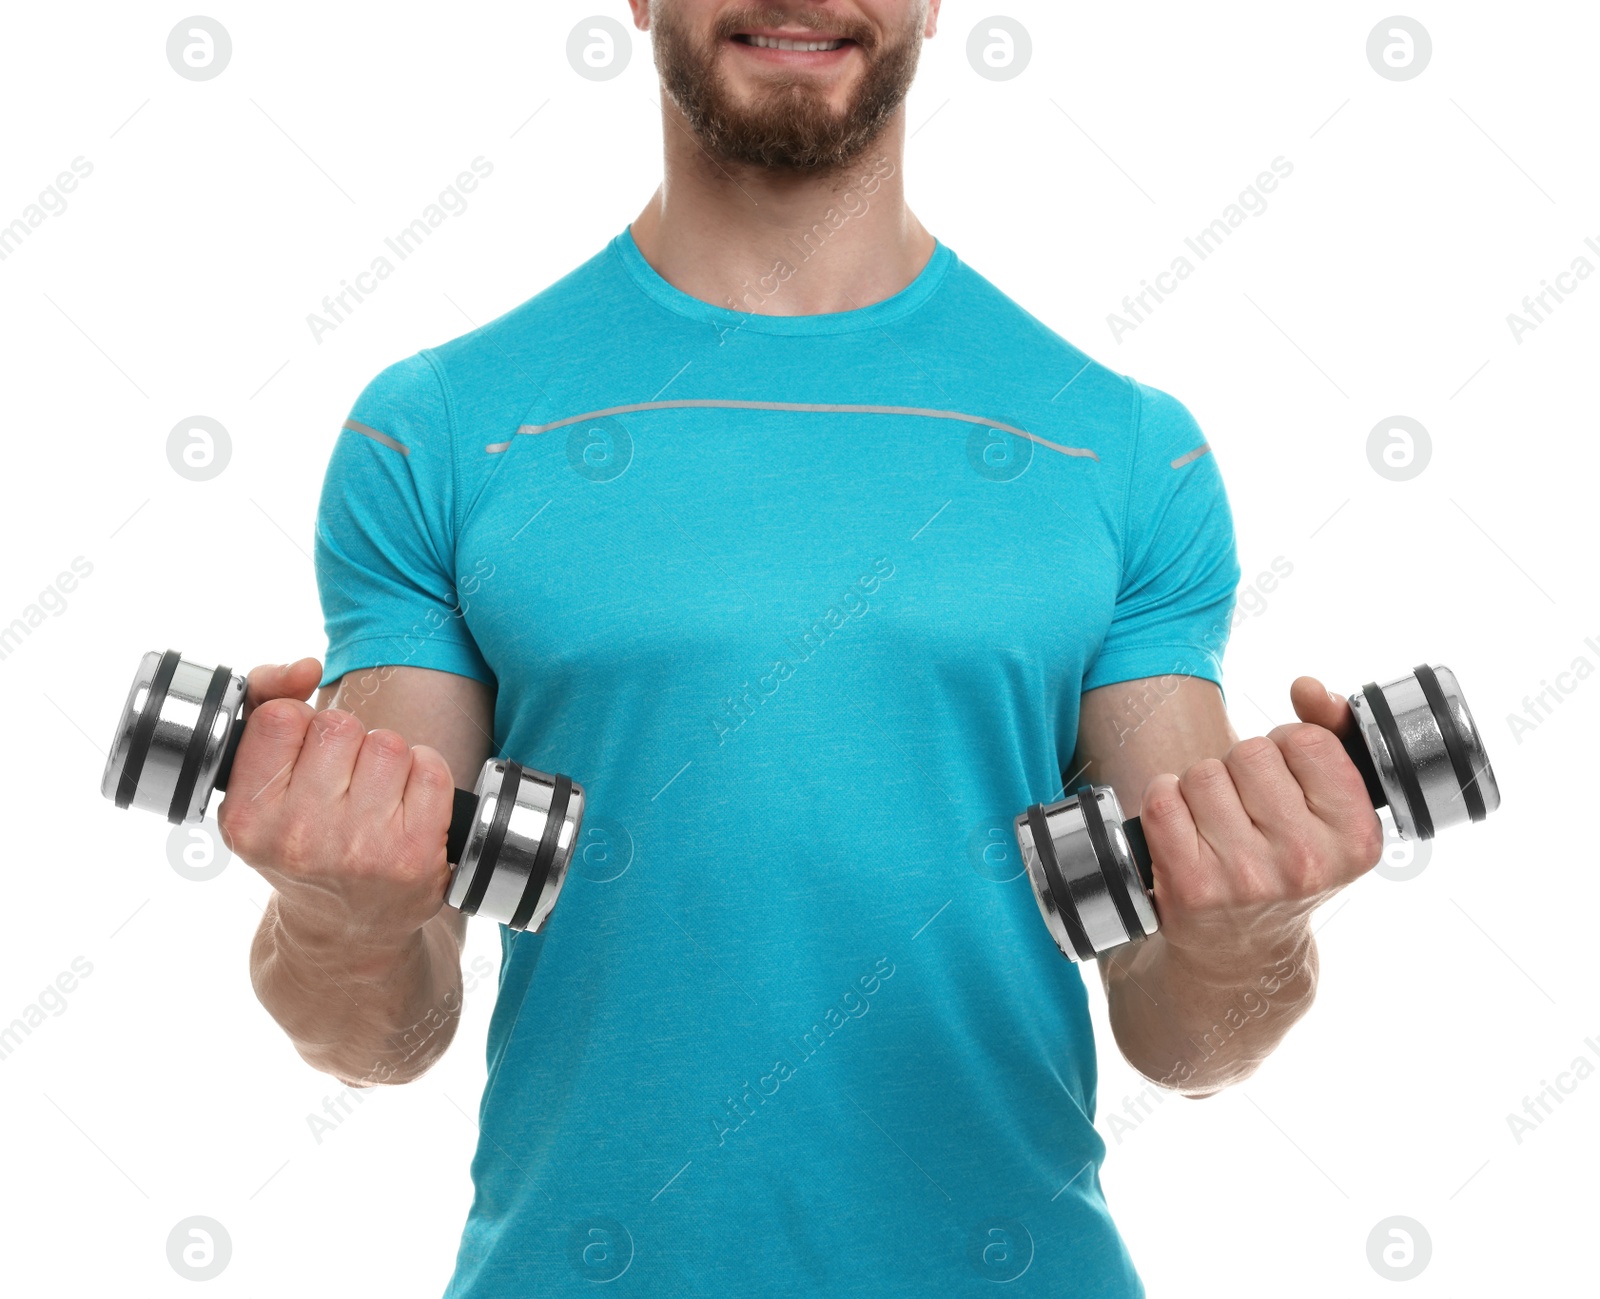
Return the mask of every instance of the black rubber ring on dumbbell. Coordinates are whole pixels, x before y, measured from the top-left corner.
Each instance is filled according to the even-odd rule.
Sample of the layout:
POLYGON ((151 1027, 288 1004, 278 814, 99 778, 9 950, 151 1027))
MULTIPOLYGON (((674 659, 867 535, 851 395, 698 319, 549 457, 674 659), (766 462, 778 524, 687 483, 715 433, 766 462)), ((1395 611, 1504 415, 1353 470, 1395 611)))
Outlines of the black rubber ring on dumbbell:
POLYGON ((561 829, 565 821, 572 788, 570 778, 556 774, 541 840, 518 906, 508 926, 516 931, 526 929, 541 897, 555 857, 561 829))
POLYGON ((521 779, 522 769, 517 763, 507 760, 504 765, 503 775, 497 796, 495 810, 480 849, 471 882, 459 908, 464 914, 475 915, 485 896, 494 867, 502 847, 516 799, 515 795, 521 779))
POLYGON ((460 862, 475 821, 479 800, 475 793, 458 788, 454 790, 452 817, 447 834, 446 851, 447 861, 453 866, 460 862))
POLYGON ((1461 796, 1471 822, 1479 822, 1486 818, 1486 808, 1466 751, 1466 745, 1436 675, 1430 665, 1417 665, 1413 670, 1438 725, 1444 745, 1460 787, 1461 796))
POLYGON ((1368 683, 1362 690, 1390 755, 1419 838, 1425 840, 1433 838, 1434 829, 1415 770, 1392 712, 1380 688, 1374 683, 1368 683))
POLYGON ((1140 817, 1136 816, 1123 820, 1123 829, 1137 873, 1146 892, 1153 895, 1153 881, 1152 862, 1148 845, 1140 817))
POLYGON ((201 705, 197 721, 177 780, 168 814, 169 822, 176 825, 184 821, 204 757, 212 727, 232 677, 231 668, 219 665, 214 671, 201 705))
POLYGON ((177 650, 168 650, 163 654, 153 675, 145 705, 131 737, 129 750, 120 776, 115 805, 120 809, 126 809, 131 805, 165 699, 181 656, 177 650))
POLYGON ((1129 941, 1143 936, 1143 929, 1133 908, 1124 880, 1117 868, 1109 836, 1092 785, 1085 783, 1077 791, 1078 803, 1088 836, 1106 887, 1129 941))
POLYGON ((1036 853, 1047 880, 1051 893, 1071 944, 1082 962, 1092 961, 1096 954, 1078 917, 1075 904, 1059 868, 1042 805, 1029 806, 1026 813, 1036 853))

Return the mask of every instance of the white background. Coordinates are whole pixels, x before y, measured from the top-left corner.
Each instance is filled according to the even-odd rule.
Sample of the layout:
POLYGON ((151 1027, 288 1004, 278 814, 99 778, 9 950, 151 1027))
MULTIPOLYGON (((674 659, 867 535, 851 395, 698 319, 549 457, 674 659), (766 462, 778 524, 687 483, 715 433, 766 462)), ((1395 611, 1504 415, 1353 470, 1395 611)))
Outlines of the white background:
MULTIPOLYGON (((1407 11, 1432 33, 1432 63, 1412 81, 1384 80, 1366 61, 1367 34, 1388 10, 1362 4, 1062 4, 1055 0, 950 0, 909 104, 909 200, 929 228, 1030 311, 1098 359, 1183 398, 1208 432, 1231 491, 1247 583, 1281 556, 1294 571, 1236 631, 1225 662, 1235 725, 1246 734, 1288 718, 1287 682, 1307 671, 1346 691, 1433 660, 1458 672, 1492 751, 1505 805, 1487 824, 1441 836, 1426 871, 1406 883, 1368 876, 1320 914, 1323 979, 1317 1006, 1253 1080, 1205 1103, 1170 1097, 1130 1132, 1108 1122, 1143 1085, 1115 1054, 1095 981, 1108 1198, 1152 1294, 1392 1294, 1366 1257, 1368 1232, 1395 1213, 1424 1224, 1434 1255, 1407 1295, 1546 1293, 1589 1288, 1600 1077, 1587 1080, 1518 1143, 1505 1117, 1600 1040, 1591 940, 1594 677, 1520 738, 1506 720, 1600 636, 1593 580, 1598 276, 1518 343, 1505 317, 1600 237, 1595 151, 1600 13, 1591 4, 1429 5, 1407 11), (1105 318, 1279 155, 1295 170, 1254 216, 1138 329, 1116 342, 1105 318), (965 57, 968 32, 998 9, 1032 33, 1032 65, 1006 83, 981 79, 965 57), (1422 421, 1434 444, 1425 473, 1391 483, 1367 463, 1368 432, 1397 413, 1422 421)), ((386 364, 503 313, 587 258, 639 211, 659 175, 660 124, 647 45, 615 81, 581 80, 565 59, 568 31, 596 11, 627 20, 621 0, 540 0, 536 5, 226 5, 206 10, 232 33, 232 63, 211 82, 180 79, 164 52, 182 10, 145 3, 8 6, 0 39, 0 222, 11 220, 80 155, 94 171, 0 267, 0 345, 8 409, 0 624, 20 615, 76 556, 94 571, 0 666, 10 898, 0 930, 0 1024, 83 956, 94 970, 0 1067, 5 1126, 2 1284, 9 1293, 193 1294, 166 1261, 167 1233, 192 1213, 224 1223, 235 1255, 210 1295, 436 1294, 445 1286, 465 1212, 492 977, 476 980, 458 1042, 415 1086, 374 1091, 319 1145, 306 1121, 339 1086, 302 1065, 250 992, 246 953, 268 886, 239 862, 199 884, 168 868, 160 820, 118 813, 95 793, 110 731, 140 652, 169 645, 241 668, 323 649, 309 550, 316 492, 336 430, 363 383, 386 364), (470 203, 320 344, 305 319, 479 154, 495 167, 470 203), (232 463, 212 482, 186 482, 166 462, 168 431, 200 413, 231 434, 232 463)), ((496 930, 473 925, 467 962, 497 969, 496 930)))

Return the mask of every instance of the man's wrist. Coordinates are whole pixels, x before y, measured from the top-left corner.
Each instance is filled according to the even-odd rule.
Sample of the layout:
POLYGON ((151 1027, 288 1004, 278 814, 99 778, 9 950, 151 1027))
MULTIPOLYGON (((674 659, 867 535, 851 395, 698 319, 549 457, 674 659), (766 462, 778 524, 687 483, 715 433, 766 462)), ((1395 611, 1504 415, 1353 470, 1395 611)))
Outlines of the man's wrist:
POLYGON ((312 963, 314 967, 339 976, 360 980, 386 981, 398 967, 420 954, 426 946, 424 930, 386 931, 359 923, 347 915, 293 900, 280 892, 268 903, 273 909, 274 932, 282 950, 312 963))
POLYGON ((1292 977, 1307 967, 1313 940, 1308 917, 1283 930, 1255 937, 1252 941, 1224 949, 1180 947, 1167 941, 1162 955, 1175 972, 1191 983, 1221 990, 1252 984, 1266 971, 1275 971, 1283 978, 1286 968, 1292 977))

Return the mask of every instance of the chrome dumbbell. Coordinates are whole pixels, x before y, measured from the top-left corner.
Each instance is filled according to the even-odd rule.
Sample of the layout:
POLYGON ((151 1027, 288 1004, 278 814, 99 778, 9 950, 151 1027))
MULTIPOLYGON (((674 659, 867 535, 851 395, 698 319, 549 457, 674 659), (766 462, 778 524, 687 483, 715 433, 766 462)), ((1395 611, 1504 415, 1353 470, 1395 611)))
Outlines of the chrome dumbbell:
MULTIPOLYGON (((163 815, 174 825, 202 821, 213 789, 226 789, 234 755, 245 726, 240 716, 246 692, 246 677, 225 667, 205 667, 171 650, 144 654, 121 716, 102 777, 101 793, 121 808, 136 807, 163 815)), ((483 764, 473 792, 456 789, 446 857, 454 868, 446 901, 463 912, 486 916, 517 930, 539 931, 553 908, 567 873, 584 814, 584 789, 566 777, 539 773, 508 760, 492 759, 483 764)))
MULTIPOLYGON (((1342 743, 1362 775, 1375 808, 1389 807, 1401 839, 1430 840, 1439 829, 1465 821, 1478 822, 1500 805, 1500 794, 1490 762, 1454 674, 1447 667, 1419 665, 1409 674, 1381 685, 1370 682, 1349 698, 1355 726, 1342 743)), ((1160 925, 1154 906, 1150 855, 1138 816, 1125 819, 1112 787, 1085 783, 1071 797, 1051 805, 1033 805, 1015 819, 1015 833, 1039 909, 1060 951, 1071 960, 1090 961, 1099 954, 1154 934, 1160 925)))

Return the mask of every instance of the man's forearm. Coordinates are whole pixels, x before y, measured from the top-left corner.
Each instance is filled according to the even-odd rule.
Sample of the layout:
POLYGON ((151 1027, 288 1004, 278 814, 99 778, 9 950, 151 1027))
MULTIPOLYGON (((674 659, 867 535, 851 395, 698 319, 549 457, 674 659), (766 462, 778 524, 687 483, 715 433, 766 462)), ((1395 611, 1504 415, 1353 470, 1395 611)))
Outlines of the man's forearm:
POLYGON ((1106 982, 1111 1025, 1120 1050, 1133 1066, 1159 1085, 1193 1096, 1206 1096, 1249 1077, 1311 1006, 1317 979, 1319 957, 1308 925, 1257 952, 1214 962, 1195 960, 1176 950, 1159 935, 1109 958, 1106 982))
POLYGON ((356 1087, 411 1081, 426 1071, 446 1049, 457 1027, 462 1001, 460 955, 456 940, 441 915, 409 935, 381 942, 331 930, 315 917, 291 912, 276 892, 268 903, 251 949, 251 976, 258 999, 289 1036, 302 1057, 314 1067, 356 1087))

